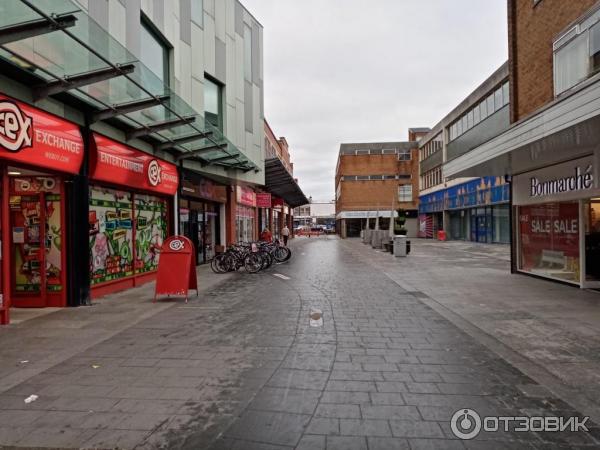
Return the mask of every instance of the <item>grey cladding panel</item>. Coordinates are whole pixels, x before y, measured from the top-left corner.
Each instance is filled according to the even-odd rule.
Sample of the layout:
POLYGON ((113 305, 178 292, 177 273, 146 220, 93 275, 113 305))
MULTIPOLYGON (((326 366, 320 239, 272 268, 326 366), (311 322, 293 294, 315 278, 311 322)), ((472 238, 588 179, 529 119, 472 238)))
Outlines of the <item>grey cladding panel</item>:
POLYGON ((244 34, 244 27, 243 29, 244 23, 243 19, 244 17, 244 11, 242 5, 236 0, 235 3, 235 32, 241 36, 245 35, 244 34))
POLYGON ((180 0, 180 39, 191 46, 191 0, 180 0))
POLYGON ((129 51, 138 58, 141 52, 140 33, 140 18, 141 0, 129 0, 125 3, 126 11, 126 44, 129 51))
POLYGON ((153 0, 153 21, 158 29, 163 30, 164 28, 164 11, 165 9, 164 4, 164 0, 153 0))
POLYGON ((449 161, 468 152, 478 146, 497 136, 510 127, 510 122, 509 105, 506 105, 500 110, 496 112, 485 120, 472 128, 456 139, 447 144, 447 160, 449 161))
POLYGON ((251 133, 253 132, 253 116, 254 112, 253 103, 253 88, 251 83, 245 80, 244 85, 244 110, 245 126, 245 130, 251 133))
POLYGON ((222 81, 226 80, 226 44, 219 39, 220 38, 215 38, 215 74, 216 78, 222 81))
POLYGON ((260 81, 260 53, 259 36, 260 30, 259 25, 253 22, 252 25, 252 79, 253 83, 258 85, 260 81))
POLYGON ((105 29, 108 29, 108 0, 95 0, 89 2, 89 14, 99 25, 105 29))

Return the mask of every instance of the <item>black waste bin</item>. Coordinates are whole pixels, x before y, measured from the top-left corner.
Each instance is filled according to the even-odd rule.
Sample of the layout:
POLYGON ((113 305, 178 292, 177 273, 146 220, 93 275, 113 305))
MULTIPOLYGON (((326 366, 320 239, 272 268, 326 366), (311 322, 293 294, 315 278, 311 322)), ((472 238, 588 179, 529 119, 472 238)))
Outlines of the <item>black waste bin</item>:
POLYGON ((408 239, 406 242, 406 253, 407 255, 410 254, 411 248, 411 243, 408 239))

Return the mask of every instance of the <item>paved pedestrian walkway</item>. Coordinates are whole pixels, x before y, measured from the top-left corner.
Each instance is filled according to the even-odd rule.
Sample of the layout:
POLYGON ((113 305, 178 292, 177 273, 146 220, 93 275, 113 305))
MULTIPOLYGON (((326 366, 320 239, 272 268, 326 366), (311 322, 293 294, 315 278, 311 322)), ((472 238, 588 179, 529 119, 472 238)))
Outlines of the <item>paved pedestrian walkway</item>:
MULTIPOLYGON (((597 448, 600 444, 598 430, 589 422, 591 433, 515 432, 481 432, 473 441, 459 441, 450 429, 450 418, 458 409, 471 408, 482 416, 501 415, 515 416, 534 415, 580 416, 578 410, 523 373, 431 306, 427 294, 415 284, 407 288, 387 268, 387 264, 404 264, 407 271, 412 262, 389 261, 389 255, 379 254, 356 241, 342 241, 326 237, 293 242, 293 260, 258 275, 234 274, 188 302, 151 304, 148 294, 123 295, 120 313, 110 320, 101 316, 117 299, 106 300, 103 306, 62 310, 0 330, 2 368, 9 361, 19 369, 6 374, 13 381, 0 389, 0 444, 19 447, 163 449, 346 449, 522 449, 597 448), (26 372, 28 363, 21 363, 19 348, 36 348, 38 359, 63 352, 41 370, 26 372), (317 307, 323 311, 323 326, 313 327, 308 314, 317 307), (39 396, 34 402, 23 402, 31 393, 39 396)), ((218 276, 205 274, 205 279, 218 280, 218 276)))
POLYGON ((499 352, 507 350, 504 356, 565 398, 590 415, 600 418, 600 392, 597 388, 600 384, 600 292, 580 289, 519 274, 510 274, 509 246, 454 241, 444 242, 412 238, 413 250, 408 259, 399 259, 373 249, 357 240, 343 241, 344 246, 355 255, 383 271, 408 291, 419 291, 432 306, 459 319, 465 319, 462 324, 484 333, 492 339, 487 342, 499 352))

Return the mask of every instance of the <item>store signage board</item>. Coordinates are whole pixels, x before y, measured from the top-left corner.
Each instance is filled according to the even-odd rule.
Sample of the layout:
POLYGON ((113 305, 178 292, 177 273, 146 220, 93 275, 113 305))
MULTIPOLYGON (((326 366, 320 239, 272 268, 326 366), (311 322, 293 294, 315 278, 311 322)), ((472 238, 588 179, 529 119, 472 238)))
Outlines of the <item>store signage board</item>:
POLYGON ((0 159, 8 160, 53 170, 75 174, 79 173, 84 155, 83 141, 77 125, 33 107, 0 94, 0 159))
POLYGON ((591 197, 600 194, 595 178, 594 157, 590 156, 515 176, 513 178, 513 201, 514 205, 520 205, 573 200, 591 197))
POLYGON ((337 214, 336 218, 339 219, 367 218, 373 218, 377 217, 389 218, 393 214, 395 218, 397 215, 396 211, 385 210, 375 211, 368 211, 343 211, 337 214))
POLYGON ((94 148, 90 155, 90 175, 94 180, 103 181, 111 183, 169 195, 173 195, 177 192, 179 181, 177 169, 175 165, 100 135, 94 134, 94 148))
POLYGON ((161 248, 155 291, 154 302, 160 296, 185 296, 187 304, 190 289, 196 290, 196 294, 198 295, 195 254, 196 254, 193 244, 190 239, 184 236, 175 235, 165 240, 161 248))
POLYGON ((256 205, 256 196, 255 192, 251 189, 243 186, 237 186, 237 202, 243 205, 255 207, 256 205))
POLYGON ((271 204, 272 198, 270 193, 257 193, 256 196, 256 206, 259 208, 271 208, 271 204))

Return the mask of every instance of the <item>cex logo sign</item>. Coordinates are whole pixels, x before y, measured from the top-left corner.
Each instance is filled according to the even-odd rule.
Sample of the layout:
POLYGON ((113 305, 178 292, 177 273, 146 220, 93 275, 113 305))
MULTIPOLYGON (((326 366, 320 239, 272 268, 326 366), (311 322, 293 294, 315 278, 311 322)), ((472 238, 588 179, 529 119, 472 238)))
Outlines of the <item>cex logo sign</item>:
POLYGON ((152 159, 148 165, 147 174, 148 180, 151 186, 156 187, 161 183, 162 179, 162 169, 159 163, 156 159, 152 159))
POLYGON ((11 152, 16 152, 24 148, 32 146, 32 137, 33 133, 32 118, 26 114, 14 103, 7 101, 0 101, 0 146, 11 152))

